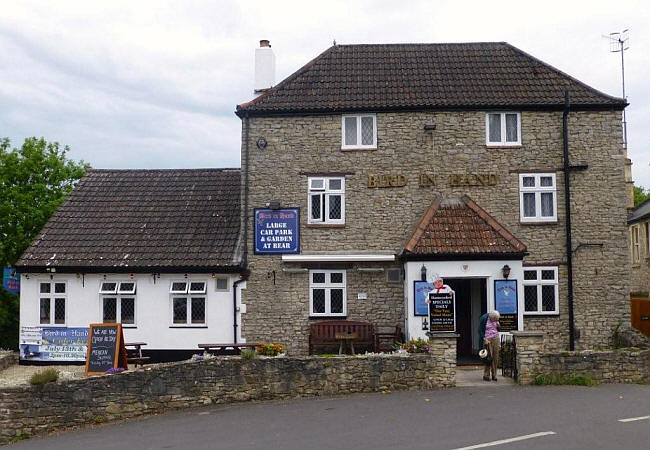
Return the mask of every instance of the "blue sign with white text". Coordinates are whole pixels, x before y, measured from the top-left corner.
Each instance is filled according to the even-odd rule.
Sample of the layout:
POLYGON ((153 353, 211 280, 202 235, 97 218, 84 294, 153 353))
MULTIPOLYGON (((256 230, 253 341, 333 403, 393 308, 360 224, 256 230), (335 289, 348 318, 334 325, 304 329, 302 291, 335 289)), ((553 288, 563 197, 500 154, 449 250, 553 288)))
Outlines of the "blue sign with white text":
POLYGON ((299 208, 292 208, 290 209, 255 209, 255 243, 254 252, 257 254, 291 254, 300 252, 299 221, 299 208))
POLYGON ((20 290, 20 276, 17 272, 15 268, 11 267, 3 267, 3 285, 4 289, 13 294, 18 294, 20 290))

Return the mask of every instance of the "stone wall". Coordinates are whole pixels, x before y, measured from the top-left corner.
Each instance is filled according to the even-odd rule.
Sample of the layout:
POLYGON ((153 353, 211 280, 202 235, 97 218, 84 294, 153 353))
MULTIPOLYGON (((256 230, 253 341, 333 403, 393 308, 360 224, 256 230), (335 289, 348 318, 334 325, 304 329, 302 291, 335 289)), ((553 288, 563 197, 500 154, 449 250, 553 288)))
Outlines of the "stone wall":
POLYGON ((515 334, 517 349, 517 366, 519 373, 518 383, 523 384, 531 384, 536 376, 541 374, 546 375, 571 377, 576 376, 586 376, 599 383, 634 383, 650 381, 650 349, 645 350, 632 348, 603 351, 545 352, 542 334, 524 333, 515 334))
POLYGON ((6 443, 16 436, 25 436, 60 430, 64 428, 127 418, 177 409, 221 403, 368 392, 428 389, 455 386, 455 337, 440 337, 431 341, 431 354, 318 358, 269 358, 248 360, 238 357, 219 357, 196 362, 173 363, 111 375, 32 386, 0 389, 0 443, 6 443))
MULTIPOLYGON (((279 341, 288 344, 289 352, 302 355, 307 349, 309 317, 309 282, 307 273, 289 274, 281 270, 292 265, 281 262, 281 256, 253 255, 253 209, 265 206, 271 200, 279 200, 284 207, 301 207, 301 253, 377 253, 398 254, 417 223, 436 197, 458 197, 466 194, 529 247, 524 265, 559 266, 559 315, 525 317, 525 329, 545 332, 549 348, 560 350, 568 349, 568 320, 562 136, 562 112, 521 111, 522 147, 494 148, 485 146, 485 111, 436 112, 377 113, 377 150, 366 151, 341 151, 341 115, 332 115, 248 118, 248 162, 242 157, 242 171, 249 170, 248 240, 250 276, 243 297, 248 309, 242 320, 242 333, 247 339, 279 341), (530 225, 519 221, 519 173, 547 172, 556 174, 558 222, 530 225), (307 224, 308 176, 345 176, 346 218, 344 226, 320 226, 307 224), (451 186, 450 174, 497 174, 496 186, 451 186), (387 188, 368 188, 369 175, 400 175, 407 176, 406 186, 387 188), (434 185, 419 186, 418 175, 423 173, 437 177, 434 185), (255 143, 262 136, 269 144, 261 151, 255 143), (436 123, 436 130, 428 133, 423 127, 430 122, 436 123)), ((625 167, 620 112, 614 111, 572 112, 569 117, 570 162, 587 164, 587 170, 571 172, 574 267, 575 326, 580 333, 576 348, 604 348, 617 322, 629 322, 629 271, 628 234, 626 226, 625 167)), ((404 287, 386 283, 381 274, 357 273, 357 265, 339 265, 331 268, 345 268, 350 278, 347 291, 348 318, 398 324, 404 320, 404 287), (357 292, 368 292, 366 301, 357 299, 357 292)))
POLYGON ((15 364, 18 360, 18 355, 16 352, 10 351, 0 351, 0 371, 1 371, 13 364, 15 364))

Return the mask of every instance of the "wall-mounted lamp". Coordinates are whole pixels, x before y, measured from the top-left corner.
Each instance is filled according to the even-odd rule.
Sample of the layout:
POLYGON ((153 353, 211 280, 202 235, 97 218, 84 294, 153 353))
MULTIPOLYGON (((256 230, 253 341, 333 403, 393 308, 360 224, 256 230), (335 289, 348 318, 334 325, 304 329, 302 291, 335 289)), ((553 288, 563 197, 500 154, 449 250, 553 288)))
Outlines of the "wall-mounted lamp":
POLYGON ((428 324, 428 322, 425 316, 422 321, 422 330, 427 330, 429 329, 428 324))
POLYGON ((509 276, 511 271, 511 269, 507 264, 502 267, 502 273, 504 278, 507 279, 508 279, 509 276))
POLYGON ((263 137, 261 137, 257 139, 256 143, 257 147, 261 150, 264 150, 266 147, 268 143, 266 139, 263 137))
POLYGON ((426 281, 427 277, 427 270, 425 265, 423 264, 421 268, 421 281, 426 281))
POLYGON ((280 201, 278 200, 272 200, 267 204, 268 208, 269 208, 273 210, 277 210, 280 209, 281 205, 280 201))

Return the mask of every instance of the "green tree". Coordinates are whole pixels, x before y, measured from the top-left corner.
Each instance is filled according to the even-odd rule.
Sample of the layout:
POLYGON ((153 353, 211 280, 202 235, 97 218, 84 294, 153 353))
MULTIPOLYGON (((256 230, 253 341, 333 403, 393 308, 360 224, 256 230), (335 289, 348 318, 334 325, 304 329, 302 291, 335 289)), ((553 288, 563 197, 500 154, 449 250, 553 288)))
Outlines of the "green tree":
MULTIPOLYGON (((10 141, 7 137, 0 140, 0 262, 3 267, 15 264, 18 259, 58 207, 62 203, 89 166, 82 161, 77 162, 66 159, 66 154, 70 149, 66 146, 62 148, 55 142, 51 143, 42 138, 26 138, 21 148, 10 148, 10 141)), ((19 298, 0 287, 0 348, 17 348, 18 340, 18 324, 19 298)))
POLYGON ((634 206, 637 206, 649 198, 650 198, 650 189, 645 189, 644 187, 640 186, 635 186, 633 187, 634 199, 634 206))

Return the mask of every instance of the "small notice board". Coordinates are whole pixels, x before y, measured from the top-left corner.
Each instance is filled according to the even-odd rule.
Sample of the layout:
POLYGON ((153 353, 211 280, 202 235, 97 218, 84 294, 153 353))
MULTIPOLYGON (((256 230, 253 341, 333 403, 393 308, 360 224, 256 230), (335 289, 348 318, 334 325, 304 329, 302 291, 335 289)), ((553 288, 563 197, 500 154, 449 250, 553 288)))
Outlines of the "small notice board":
POLYGON ((431 292, 429 295, 429 329, 431 333, 442 332, 456 332, 455 302, 455 295, 452 293, 437 293, 431 292))
POLYGON ((103 374, 108 370, 112 368, 121 368, 128 369, 127 362, 127 356, 122 329, 122 325, 118 323, 104 323, 100 324, 90 324, 88 335, 87 351, 85 369, 85 375, 103 374))
POLYGON ((518 330, 518 311, 517 288, 517 284, 516 280, 494 280, 495 309, 500 312, 500 331, 505 332, 515 331, 518 330))

